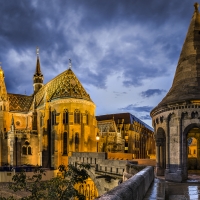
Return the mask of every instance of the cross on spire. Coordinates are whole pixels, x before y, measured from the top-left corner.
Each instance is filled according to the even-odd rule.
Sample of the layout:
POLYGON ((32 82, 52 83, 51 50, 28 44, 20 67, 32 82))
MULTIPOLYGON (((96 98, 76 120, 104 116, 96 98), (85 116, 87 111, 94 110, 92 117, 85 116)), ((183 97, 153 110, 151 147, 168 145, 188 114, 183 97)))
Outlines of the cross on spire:
POLYGON ((39 55, 39 47, 36 47, 36 53, 38 57, 39 55))
POLYGON ((69 69, 73 68, 72 67, 71 59, 69 59, 69 69))
POLYGON ((194 5, 195 9, 195 12, 198 12, 199 3, 198 5, 197 1, 194 5))

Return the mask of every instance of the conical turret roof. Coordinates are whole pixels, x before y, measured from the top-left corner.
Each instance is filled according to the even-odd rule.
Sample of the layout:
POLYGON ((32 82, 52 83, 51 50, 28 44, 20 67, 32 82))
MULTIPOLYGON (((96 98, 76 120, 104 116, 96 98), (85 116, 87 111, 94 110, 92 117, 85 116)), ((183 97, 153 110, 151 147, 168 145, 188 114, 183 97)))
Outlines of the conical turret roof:
POLYGON ((184 42, 180 56, 176 70, 172 86, 168 93, 167 94, 154 110, 159 107, 168 105, 169 104, 194 100, 200 100, 200 14, 198 8, 198 4, 196 3, 193 5, 195 6, 195 10, 186 36, 185 42, 184 42))

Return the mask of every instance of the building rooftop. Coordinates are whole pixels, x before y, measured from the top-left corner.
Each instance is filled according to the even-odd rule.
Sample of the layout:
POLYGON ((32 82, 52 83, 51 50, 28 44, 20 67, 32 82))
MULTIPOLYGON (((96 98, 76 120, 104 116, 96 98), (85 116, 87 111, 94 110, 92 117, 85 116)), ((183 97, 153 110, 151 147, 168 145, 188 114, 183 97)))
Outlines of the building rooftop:
POLYGON ((118 124, 118 119, 124 119, 124 123, 127 124, 134 124, 132 123, 137 122, 147 128, 152 131, 154 131, 152 127, 151 127, 135 116, 133 114, 129 113, 117 113, 115 114, 108 114, 104 115, 96 116, 97 121, 100 121, 114 119, 116 124, 117 122, 118 124))

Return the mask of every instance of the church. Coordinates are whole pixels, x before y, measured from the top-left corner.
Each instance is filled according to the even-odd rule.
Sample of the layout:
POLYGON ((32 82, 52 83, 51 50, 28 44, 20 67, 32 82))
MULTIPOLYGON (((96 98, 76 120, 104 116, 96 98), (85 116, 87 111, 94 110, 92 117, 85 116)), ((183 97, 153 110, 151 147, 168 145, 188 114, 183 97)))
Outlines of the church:
POLYGON ((7 92, 4 73, 2 67, 0 67, 0 166, 8 165, 13 166, 28 165, 36 165, 56 169, 61 164, 68 164, 68 156, 73 152, 83 151, 90 152, 96 152, 96 140, 97 124, 95 116, 95 105, 86 91, 74 73, 71 68, 71 61, 68 69, 44 85, 43 82, 44 78, 40 64, 39 49, 37 49, 36 67, 35 72, 33 75, 33 94, 30 96, 18 94, 14 94, 7 92))

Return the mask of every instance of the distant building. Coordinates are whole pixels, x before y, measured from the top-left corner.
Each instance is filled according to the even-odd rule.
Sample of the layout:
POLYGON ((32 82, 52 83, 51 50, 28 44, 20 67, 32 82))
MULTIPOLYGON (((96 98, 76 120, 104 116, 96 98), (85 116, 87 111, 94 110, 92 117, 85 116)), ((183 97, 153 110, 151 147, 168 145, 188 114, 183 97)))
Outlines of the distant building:
POLYGON ((110 114, 106 115, 96 116, 99 136, 100 136, 99 147, 99 152, 119 152, 132 153, 134 159, 143 158, 155 158, 155 148, 154 133, 152 128, 139 119, 133 115, 129 113, 119 113, 117 114, 110 114))
POLYGON ((7 165, 18 166, 24 164, 41 165, 39 166, 56 168, 61 164, 68 164, 68 156, 73 152, 83 151, 84 152, 96 152, 96 130, 95 105, 86 91, 74 73, 71 68, 71 63, 68 69, 44 85, 43 82, 43 75, 40 66, 39 53, 37 50, 37 57, 35 74, 33 76, 33 85, 34 93, 30 96, 19 94, 8 93, 6 87, 4 80, 4 73, 1 67, 0 70, 0 165, 7 165))

